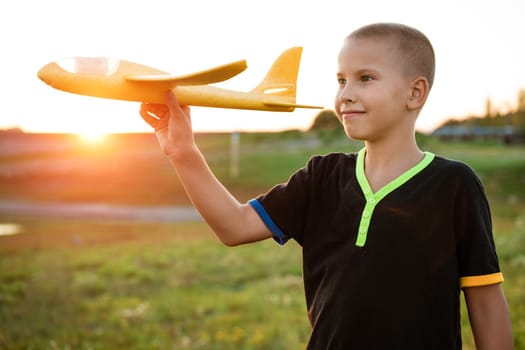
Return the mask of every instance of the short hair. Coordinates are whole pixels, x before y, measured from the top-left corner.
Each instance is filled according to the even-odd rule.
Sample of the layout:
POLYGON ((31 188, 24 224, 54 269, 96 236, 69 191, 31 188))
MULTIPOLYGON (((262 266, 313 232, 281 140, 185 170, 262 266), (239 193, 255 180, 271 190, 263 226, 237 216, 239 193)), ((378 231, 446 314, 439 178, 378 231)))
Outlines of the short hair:
POLYGON ((435 57, 434 50, 430 41, 421 31, 406 25, 395 23, 376 23, 361 27, 350 34, 346 38, 368 38, 391 39, 397 40, 399 53, 404 63, 405 73, 414 76, 422 76, 426 78, 429 84, 429 89, 433 85, 435 70, 435 57))

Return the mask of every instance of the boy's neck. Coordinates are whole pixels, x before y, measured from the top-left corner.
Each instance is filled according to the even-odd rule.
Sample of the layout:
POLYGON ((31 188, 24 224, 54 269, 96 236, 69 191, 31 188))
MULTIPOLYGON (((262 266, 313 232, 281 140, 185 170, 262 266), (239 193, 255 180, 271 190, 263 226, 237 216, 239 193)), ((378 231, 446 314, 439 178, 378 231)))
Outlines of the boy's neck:
POLYGON ((366 154, 365 161, 365 174, 372 189, 375 192, 420 162, 423 158, 424 154, 417 145, 414 133, 411 137, 403 138, 397 138, 389 140, 384 140, 380 142, 371 142, 365 141, 366 154))

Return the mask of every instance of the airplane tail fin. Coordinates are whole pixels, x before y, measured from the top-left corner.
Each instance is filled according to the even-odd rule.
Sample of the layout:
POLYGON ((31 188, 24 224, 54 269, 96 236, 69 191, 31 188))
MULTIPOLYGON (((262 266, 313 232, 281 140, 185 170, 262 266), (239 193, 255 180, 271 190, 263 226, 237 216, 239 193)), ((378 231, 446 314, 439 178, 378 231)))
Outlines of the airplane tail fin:
POLYGON ((318 106, 302 105, 296 104, 297 80, 302 51, 302 47, 292 47, 283 52, 274 62, 264 78, 260 84, 250 91, 252 93, 266 95, 268 98, 262 102, 269 107, 279 108, 283 108, 291 110, 295 108, 314 108, 316 109, 323 108, 318 106))
POLYGON ((295 100, 296 94, 296 84, 302 52, 302 47, 292 47, 283 52, 275 61, 260 84, 251 91, 253 93, 257 93, 272 96, 286 97, 295 100))

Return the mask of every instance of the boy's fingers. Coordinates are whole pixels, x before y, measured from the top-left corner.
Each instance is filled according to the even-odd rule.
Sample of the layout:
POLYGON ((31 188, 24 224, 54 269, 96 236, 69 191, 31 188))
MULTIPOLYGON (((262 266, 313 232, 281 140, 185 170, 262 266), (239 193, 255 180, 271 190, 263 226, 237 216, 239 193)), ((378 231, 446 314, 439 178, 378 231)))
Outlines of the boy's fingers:
POLYGON ((178 101, 176 97, 176 96, 172 90, 168 90, 166 93, 166 99, 168 106, 173 105, 179 105, 178 101))
POLYGON ((152 104, 142 103, 140 110, 140 114, 147 124, 148 124, 156 130, 160 127, 161 121, 165 120, 169 118, 169 111, 165 105, 157 104, 152 104))
POLYGON ((143 108, 149 112, 151 114, 156 116, 161 119, 166 117, 169 116, 169 111, 167 106, 163 104, 145 103, 141 104, 141 108, 143 108))
POLYGON ((166 104, 146 103, 141 103, 140 114, 147 124, 148 124, 156 130, 166 127, 171 115, 174 120, 186 119, 189 115, 190 112, 189 107, 180 105, 177 100, 175 94, 171 91, 166 92, 166 104))
POLYGON ((144 121, 152 127, 155 128, 156 124, 157 125, 159 120, 151 115, 149 113, 145 108, 146 107, 141 106, 140 113, 140 114, 144 121))
POLYGON ((166 100, 168 108, 177 115, 186 114, 189 112, 189 108, 185 106, 181 106, 172 90, 169 90, 166 94, 166 100))

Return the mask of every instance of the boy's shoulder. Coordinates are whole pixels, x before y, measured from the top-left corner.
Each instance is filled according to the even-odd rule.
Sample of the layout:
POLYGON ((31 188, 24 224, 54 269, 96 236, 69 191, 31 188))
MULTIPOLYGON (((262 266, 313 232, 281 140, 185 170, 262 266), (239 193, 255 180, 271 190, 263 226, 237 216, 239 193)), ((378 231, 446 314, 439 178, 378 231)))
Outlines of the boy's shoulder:
POLYGON ((310 171, 314 170, 317 171, 328 171, 341 170, 345 169, 346 170, 355 169, 357 157, 357 153, 332 152, 325 154, 319 155, 315 155, 310 158, 307 165, 307 169, 310 171))
POLYGON ((446 172, 450 174, 468 176, 473 176, 477 177, 473 169, 466 163, 462 161, 444 157, 442 156, 436 155, 433 160, 432 165, 434 169, 439 170, 446 172))
POLYGON ((320 155, 315 155, 311 157, 308 163, 316 165, 333 165, 340 164, 342 165, 355 164, 357 159, 357 152, 346 153, 340 152, 332 152, 320 155))
POLYGON ((355 161, 357 158, 357 152, 346 153, 340 152, 332 152, 328 153, 319 155, 315 155, 311 157, 310 161, 325 162, 332 162, 351 161, 355 161))
POLYGON ((440 178, 450 185, 453 185, 458 188, 462 188, 462 191, 480 191, 478 190, 484 191, 482 182, 480 178, 473 169, 472 167, 463 161, 451 159, 436 155, 433 161, 428 168, 431 173, 440 178))

